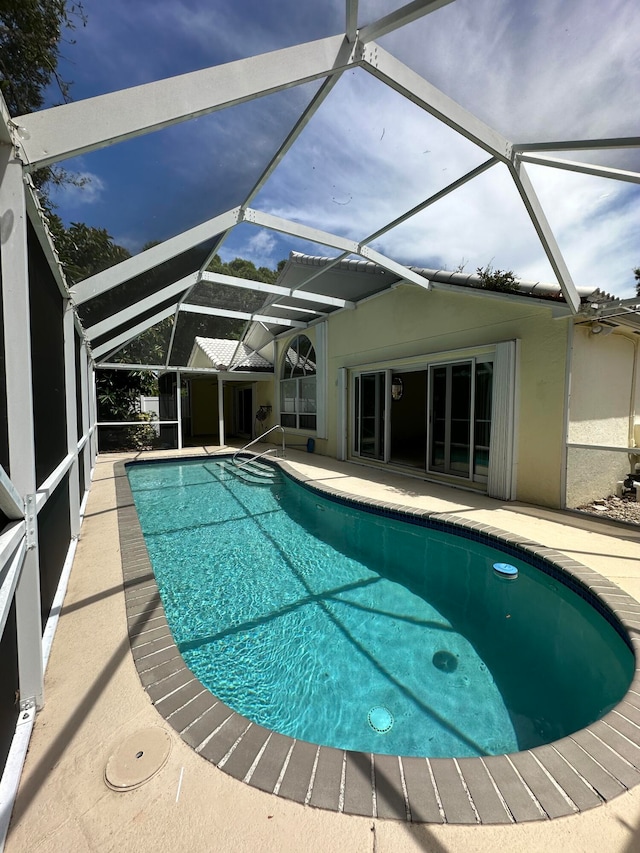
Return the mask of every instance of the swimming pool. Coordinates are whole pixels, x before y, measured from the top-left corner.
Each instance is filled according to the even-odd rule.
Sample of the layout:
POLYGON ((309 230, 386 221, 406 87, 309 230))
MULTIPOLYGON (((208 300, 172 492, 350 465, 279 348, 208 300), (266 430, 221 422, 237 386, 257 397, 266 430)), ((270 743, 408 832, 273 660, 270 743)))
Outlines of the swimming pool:
POLYGON ((507 560, 519 568, 517 581, 496 578, 492 565, 506 556, 488 544, 425 527, 423 518, 410 525, 391 514, 372 514, 318 495, 278 473, 270 485, 253 485, 238 478, 228 459, 132 465, 129 474, 144 535, 172 633, 183 658, 204 685, 230 707, 256 723, 295 738, 349 750, 432 757, 494 755, 532 747, 560 738, 597 720, 623 697, 633 674, 634 658, 620 630, 561 580, 559 571, 548 575, 511 552, 507 560))

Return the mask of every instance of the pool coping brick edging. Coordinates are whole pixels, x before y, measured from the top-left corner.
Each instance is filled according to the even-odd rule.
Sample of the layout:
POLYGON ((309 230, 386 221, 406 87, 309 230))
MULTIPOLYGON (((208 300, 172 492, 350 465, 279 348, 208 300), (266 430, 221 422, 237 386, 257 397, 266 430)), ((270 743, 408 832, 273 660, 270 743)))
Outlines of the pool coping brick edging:
POLYGON ((640 782, 640 668, 636 651, 640 643, 640 603, 601 575, 560 552, 486 524, 457 516, 367 499, 308 481, 284 460, 277 460, 281 469, 299 483, 330 499, 385 515, 441 529, 454 527, 456 533, 520 554, 556 576, 596 606, 623 637, 636 656, 635 674, 626 696, 605 717, 582 730, 557 741, 522 752, 477 758, 416 758, 353 752, 307 743, 263 728, 231 710, 202 684, 187 667, 171 635, 143 537, 126 472, 126 461, 114 463, 118 523, 128 630, 132 655, 142 684, 157 711, 196 752, 233 777, 266 792, 315 807, 356 815, 431 823, 470 824, 500 824, 549 819, 576 814, 609 801, 640 782))

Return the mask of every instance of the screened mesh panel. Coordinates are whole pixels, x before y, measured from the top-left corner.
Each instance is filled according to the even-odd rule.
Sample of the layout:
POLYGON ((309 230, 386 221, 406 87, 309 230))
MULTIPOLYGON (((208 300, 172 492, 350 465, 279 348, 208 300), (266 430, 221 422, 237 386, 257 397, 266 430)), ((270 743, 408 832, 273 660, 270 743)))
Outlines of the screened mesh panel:
POLYGON ((38 514, 38 534, 42 620, 44 629, 56 591, 69 546, 70 538, 69 478, 68 472, 38 514))
POLYGON ((63 305, 62 298, 36 235, 29 222, 28 235, 31 345, 36 463, 36 476, 39 486, 64 458, 67 452, 63 330, 63 305))
MULTIPOLYGON (((134 255, 150 242, 163 241, 233 209, 242 204, 320 84, 314 81, 173 125, 66 161, 67 170, 92 175, 92 181, 86 191, 92 193, 91 222, 108 232, 117 244, 123 243, 134 255)), ((75 207, 70 207, 68 194, 62 198, 65 221, 87 216, 78 190, 75 207)))
POLYGON ((384 254, 399 245, 403 246, 403 259, 406 264, 435 269, 458 270, 467 273, 476 273, 476 269, 490 264, 496 269, 513 270, 517 277, 553 282, 555 278, 517 191, 505 167, 497 165, 437 203, 404 222, 374 242, 373 247, 384 254), (505 241, 504 234, 511 229, 511 238, 505 241))
POLYGON ((160 13, 135 15, 127 0, 115 0, 109 4, 93 2, 88 10, 89 24, 75 33, 73 50, 63 50, 58 69, 62 79, 74 81, 73 92, 76 100, 174 75, 182 74, 217 64, 230 62, 251 55, 285 48, 301 40, 315 40, 341 32, 344 26, 344 7, 333 0, 318 0, 304 5, 298 0, 280 0, 270 6, 277 15, 277 26, 250 25, 256 18, 257 9, 254 0, 238 0, 222 5, 196 0, 187 5, 169 3, 160 13), (109 57, 110 61, 96 64, 96 56, 109 57))
POLYGON ((76 408, 76 424, 78 441, 83 435, 82 408, 83 405, 82 400, 81 367, 81 341, 76 331, 74 337, 75 376, 76 408))
POLYGON ((282 188, 286 185, 288 207, 295 210, 298 221, 359 241, 364 239, 487 159, 486 153, 362 69, 342 77, 298 139, 274 175, 274 183, 266 184, 253 206, 268 210, 277 205, 282 188))
MULTIPOLYGON (((6 371, 4 337, 4 327, 3 300, 0 298, 0 463, 8 474, 10 473, 9 458, 8 432, 7 413, 6 380, 6 371)), ((0 288, 2 285, 1 263, 0 266, 0 288)))
POLYGON ((258 291, 222 284, 202 281, 191 292, 186 301, 190 304, 213 307, 252 313, 257 312, 263 305, 268 294, 258 291))
POLYGON ((151 295, 193 273, 198 271, 215 246, 219 238, 215 237, 178 255, 146 272, 79 305, 78 312, 83 325, 87 328, 151 295))
POLYGON ((454 2, 380 39, 379 44, 473 113, 517 142, 637 135, 637 117, 628 107, 640 87, 640 68, 637 51, 637 33, 640 22, 640 9, 636 3, 616 3, 614 15, 607 5, 586 15, 582 4, 546 2, 502 4, 481 0, 472 4, 454 2))
POLYGON ((16 621, 16 609, 14 600, 10 607, 0 643, 0 776, 3 773, 12 740, 15 733, 15 726, 19 711, 19 702, 15 700, 19 693, 17 644, 16 621))
POLYGON ((113 355, 108 357, 109 362, 150 365, 161 365, 165 363, 174 321, 174 317, 169 317, 144 332, 113 355))
MULTIPOLYGON (((108 332, 93 339, 91 345, 95 348, 105 345, 106 347, 116 346, 120 346, 117 344, 114 346, 112 342, 118 339, 127 339, 136 328, 141 324, 156 317, 160 314, 168 309, 175 309, 177 297, 172 297, 159 303, 154 307, 140 313, 126 323, 116 326, 108 332)), ((166 316, 162 322, 167 323, 171 318, 166 316)))
POLYGON ((199 336, 211 338, 239 340, 247 321, 242 320, 236 320, 220 317, 181 312, 178 318, 175 337, 170 356, 170 365, 178 367, 187 365, 190 356, 192 351, 195 337, 199 336))

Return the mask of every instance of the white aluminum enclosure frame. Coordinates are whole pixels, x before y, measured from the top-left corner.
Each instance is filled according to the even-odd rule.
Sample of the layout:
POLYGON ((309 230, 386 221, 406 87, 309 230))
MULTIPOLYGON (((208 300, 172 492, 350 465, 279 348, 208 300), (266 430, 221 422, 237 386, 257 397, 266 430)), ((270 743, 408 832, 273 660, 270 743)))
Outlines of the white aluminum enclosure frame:
MULTIPOLYGON (((640 173, 563 159, 561 153, 640 147, 639 136, 514 143, 382 48, 376 40, 452 2, 448 0, 414 0, 358 30, 358 1, 345 0, 344 33, 11 119, 0 97, 0 198, 4 329, 10 472, 0 469, 0 508, 9 521, 0 537, 0 626, 4 627, 11 603, 16 603, 21 707, 30 719, 44 701, 42 624, 40 615, 38 514, 68 477, 72 555, 97 453, 95 365, 124 369, 136 366, 110 363, 108 357, 165 318, 191 311, 246 320, 245 330, 256 322, 276 339, 282 328, 304 328, 323 319, 330 310, 355 310, 357 303, 340 293, 305 288, 332 266, 353 255, 369 260, 402 280, 430 289, 429 280, 395 260, 372 249, 370 243, 499 163, 506 166, 560 286, 569 312, 581 311, 579 295, 526 169, 529 164, 640 184, 640 173), (315 80, 317 90, 240 204, 115 266, 68 287, 30 178, 33 170, 315 80), (250 207, 346 71, 358 68, 464 137, 489 157, 484 162, 371 234, 359 233, 352 239, 250 207), (31 222, 64 303, 63 327, 66 430, 66 453, 43 483, 36 482, 32 363, 30 316, 27 221, 31 222), (273 231, 336 249, 340 256, 321 269, 313 268, 294 289, 207 272, 206 267, 232 230, 242 224, 273 231), (106 317, 84 329, 76 308, 203 245, 208 256, 199 268, 106 317), (267 304, 258 314, 189 304, 189 295, 200 282, 248 289, 264 294, 267 304), (277 306, 282 299, 294 299, 306 307, 277 306), (79 351, 79 377, 76 373, 76 347, 79 351)), ((340 454, 345 455, 347 373, 340 373, 340 454)), ((248 381, 261 375, 238 371, 216 372, 221 400, 225 382, 248 381)), ((176 370, 179 390, 185 365, 171 366, 173 335, 163 365, 141 365, 141 369, 176 370)), ((634 310, 638 306, 621 304, 601 312, 634 310)), ((2 780, 0 803, 7 802, 2 780)), ((178 444, 182 444, 180 406, 178 444)), ((224 441, 224 419, 219 438, 224 441)))

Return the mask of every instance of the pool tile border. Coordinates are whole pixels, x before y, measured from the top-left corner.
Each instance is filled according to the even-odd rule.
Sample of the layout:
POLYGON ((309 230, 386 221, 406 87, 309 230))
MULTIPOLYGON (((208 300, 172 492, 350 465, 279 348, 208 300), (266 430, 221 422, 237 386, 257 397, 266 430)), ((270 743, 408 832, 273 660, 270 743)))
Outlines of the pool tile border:
MULTIPOLYGON (((432 759, 359 753, 306 743, 268 730, 234 712, 212 694, 187 667, 169 631, 126 474, 126 465, 150 462, 115 462, 114 473, 127 622, 132 654, 143 687, 159 713, 193 749, 224 772, 256 788, 307 805, 350 814, 427 823, 500 824, 552 819, 588 810, 614 798, 640 782, 640 667, 636 650, 640 642, 640 603, 596 572, 561 553, 530 540, 466 518, 382 502, 340 492, 325 483, 309 483, 284 460, 276 460, 280 468, 300 485, 326 498, 385 516, 445 531, 501 548, 512 556, 524 558, 589 601, 608 620, 636 655, 636 671, 627 695, 603 719, 564 739, 519 753, 478 758, 432 759)), ((188 457, 189 461, 201 460, 208 457, 188 457)))

